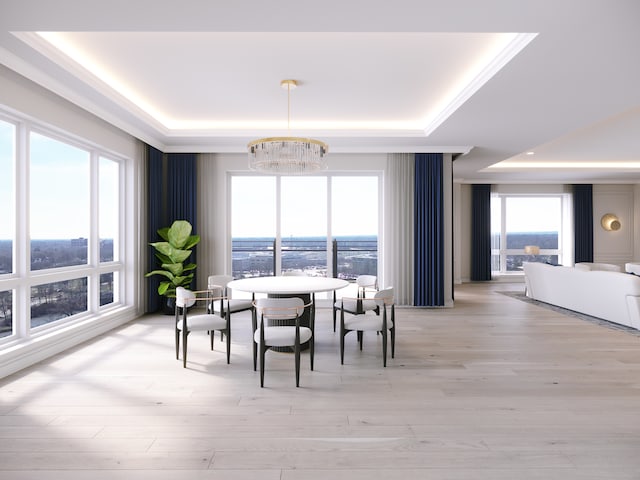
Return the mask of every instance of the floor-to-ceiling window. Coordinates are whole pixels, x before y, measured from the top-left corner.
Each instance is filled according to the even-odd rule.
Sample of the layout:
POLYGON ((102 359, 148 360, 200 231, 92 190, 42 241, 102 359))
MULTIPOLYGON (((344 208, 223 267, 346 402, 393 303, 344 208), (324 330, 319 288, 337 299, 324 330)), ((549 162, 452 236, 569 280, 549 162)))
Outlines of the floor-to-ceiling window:
POLYGON ((365 175, 325 174, 304 177, 298 176, 260 176, 232 175, 231 180, 231 203, 232 273, 235 278, 300 272, 308 275, 337 277, 353 279, 360 274, 378 274, 379 175, 365 175))
POLYGON ((125 160, 92 144, 49 129, 32 121, 0 113, 0 202, 3 206, 3 218, 0 224, 0 345, 33 336, 52 328, 86 319, 119 304, 121 296, 121 280, 124 267, 121 249, 123 181, 125 160))
POLYGON ((531 261, 558 264, 563 262, 566 253, 565 231, 568 225, 566 215, 569 196, 564 194, 552 195, 526 195, 494 194, 491 201, 492 247, 492 272, 497 273, 507 273, 522 272, 523 262, 531 261))

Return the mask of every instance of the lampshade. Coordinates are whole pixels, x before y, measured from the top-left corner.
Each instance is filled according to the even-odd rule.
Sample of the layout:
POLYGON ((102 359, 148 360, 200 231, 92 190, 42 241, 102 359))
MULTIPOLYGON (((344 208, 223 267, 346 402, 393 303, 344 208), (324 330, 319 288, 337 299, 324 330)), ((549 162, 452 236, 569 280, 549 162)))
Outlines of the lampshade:
POLYGON ((621 223, 618 218, 618 217, 610 213, 606 213, 601 219, 601 224, 603 228, 608 231, 618 231, 621 227, 621 223))
POLYGON ((540 253, 540 249, 539 246, 532 245, 528 245, 524 247, 524 253, 530 255, 537 255, 540 253))
MULTIPOLYGON (((288 136, 286 137, 271 137, 254 140, 247 145, 249 157, 249 168, 262 173, 288 175, 303 175, 325 170, 327 166, 325 156, 328 151, 327 143, 314 139, 288 136)), ((290 132, 290 91, 297 86, 297 82, 293 80, 282 80, 281 86, 287 89, 288 105, 288 129, 290 132)))

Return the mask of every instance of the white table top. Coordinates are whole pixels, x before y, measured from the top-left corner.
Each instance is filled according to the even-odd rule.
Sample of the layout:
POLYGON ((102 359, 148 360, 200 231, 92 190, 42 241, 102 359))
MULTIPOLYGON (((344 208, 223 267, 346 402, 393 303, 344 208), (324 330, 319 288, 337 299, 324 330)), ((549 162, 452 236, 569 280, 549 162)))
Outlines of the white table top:
POLYGON ((345 280, 335 278, 319 277, 293 276, 266 276, 234 280, 227 284, 228 288, 241 291, 254 293, 277 294, 299 294, 321 292, 337 290, 348 286, 349 282, 345 280))

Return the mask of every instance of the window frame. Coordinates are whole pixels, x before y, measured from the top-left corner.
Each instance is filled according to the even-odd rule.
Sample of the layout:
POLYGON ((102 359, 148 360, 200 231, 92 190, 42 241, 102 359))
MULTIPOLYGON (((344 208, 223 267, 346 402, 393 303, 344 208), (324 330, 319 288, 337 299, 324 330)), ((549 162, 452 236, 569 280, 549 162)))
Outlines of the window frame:
MULTIPOLYGON (((379 278, 383 263, 382 253, 383 249, 382 240, 383 218, 383 171, 335 171, 319 173, 312 176, 326 177, 326 186, 327 190, 326 201, 326 209, 327 215, 326 219, 327 245, 326 249, 327 259, 327 273, 333 271, 332 244, 333 233, 332 228, 332 199, 333 177, 375 177, 377 181, 377 212, 378 216, 377 229, 377 274, 379 278)), ((233 228, 232 224, 233 198, 233 177, 257 177, 262 175, 251 172, 228 172, 227 182, 228 200, 228 248, 226 253, 227 259, 228 271, 232 271, 232 262, 233 228)), ((281 197, 281 175, 269 175, 275 178, 276 202, 276 249, 280 249, 282 244, 281 233, 281 217, 282 211, 280 207, 281 197)), ((281 274, 281 256, 277 255, 275 261, 276 275, 281 274)), ((357 216, 360 206, 353 205, 353 214, 357 216)))
POLYGON ((565 193, 542 193, 538 194, 530 193, 508 193, 492 192, 491 197, 491 202, 500 200, 500 216, 499 249, 493 246, 494 231, 492 225, 491 234, 492 241, 491 252, 491 258, 499 257, 499 269, 494 271, 492 259, 492 275, 522 275, 524 271, 513 271, 507 270, 507 256, 525 255, 522 249, 506 248, 507 242, 506 207, 507 199, 512 198, 556 198, 560 199, 560 226, 558 234, 558 249, 540 249, 539 256, 557 256, 558 260, 558 264, 566 264, 570 263, 573 256, 572 250, 569 240, 571 238, 570 229, 570 216, 571 198, 569 194, 565 193))
POLYGON ((0 350, 29 339, 49 334, 74 324, 79 324, 124 307, 127 274, 126 269, 125 229, 127 220, 125 211, 126 179, 127 165, 131 160, 96 144, 17 113, 0 108, 0 120, 15 126, 15 133, 13 193, 15 214, 12 251, 13 271, 9 274, 0 274, 0 291, 12 291, 12 333, 0 338, 0 350), (32 132, 89 153, 89 188, 87 200, 89 204, 89 236, 87 240, 87 260, 85 264, 35 270, 31 270, 30 205, 31 188, 30 179, 30 141, 32 132), (31 328, 31 289, 37 286, 87 277, 87 310, 35 327, 31 328), (117 231, 114 239, 114 261, 100 262, 99 214, 100 158, 116 162, 118 171, 117 204, 117 231), (113 302, 100 306, 100 275, 113 273, 113 302))

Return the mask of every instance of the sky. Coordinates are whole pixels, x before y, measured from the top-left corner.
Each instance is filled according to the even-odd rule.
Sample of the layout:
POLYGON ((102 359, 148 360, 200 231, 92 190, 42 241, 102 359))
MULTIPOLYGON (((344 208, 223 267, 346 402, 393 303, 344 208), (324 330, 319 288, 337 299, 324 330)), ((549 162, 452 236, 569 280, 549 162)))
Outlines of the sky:
MULTIPOLYGON (((31 132, 29 148, 30 160, 28 169, 30 202, 29 209, 30 219, 29 226, 31 239, 67 239, 83 237, 88 239, 90 232, 90 212, 91 164, 89 152, 39 134, 31 132)), ((117 162, 105 158, 99 160, 99 206, 100 238, 113 238, 117 232, 119 169, 117 162)), ((4 205, 13 205, 15 193, 15 172, 14 167, 15 147, 15 130, 12 124, 0 121, 0 202, 4 205)), ((0 225, 0 239, 8 239, 13 237, 15 217, 3 215, 0 225)), ((12 215, 16 208, 6 208, 5 211, 12 215)))
MULTIPOLYGON (((294 177, 281 177, 282 207, 281 223, 282 227, 281 236, 284 238, 292 236, 323 236, 327 234, 327 210, 328 180, 332 184, 331 195, 333 208, 331 212, 331 232, 333 236, 352 235, 378 235, 378 177, 340 176, 315 176, 303 177, 294 177)), ((232 181, 232 237, 257 237, 261 236, 276 237, 276 176, 233 176, 232 181)))
MULTIPOLYGON (((508 232, 539 232, 560 231, 561 227, 561 198, 557 196, 553 197, 546 197, 536 196, 526 197, 507 197, 506 223, 508 232)), ((492 201, 492 210, 491 215, 492 231, 496 232, 500 232, 500 202, 492 201)))

